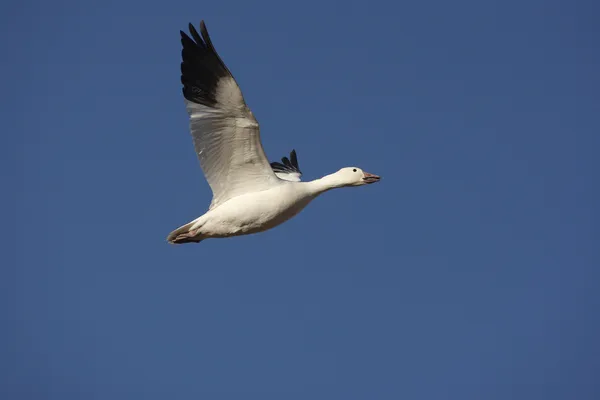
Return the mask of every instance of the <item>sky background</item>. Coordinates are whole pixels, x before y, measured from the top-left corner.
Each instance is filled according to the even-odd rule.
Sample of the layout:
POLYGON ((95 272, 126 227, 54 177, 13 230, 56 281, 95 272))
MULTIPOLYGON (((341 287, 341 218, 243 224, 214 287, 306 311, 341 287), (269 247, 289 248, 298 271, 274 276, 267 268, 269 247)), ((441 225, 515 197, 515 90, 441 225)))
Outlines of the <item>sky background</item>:
POLYGON ((2 98, 3 220, 0 283, 0 398, 7 400, 156 399, 499 399, 600 399, 599 195, 600 99, 599 4, 592 1, 313 1, 38 1, 4 2, 0 8, 2 98), (305 179, 317 178, 346 166, 357 166, 384 177, 378 185, 328 192, 283 226, 262 234, 182 246, 167 245, 167 233, 205 212, 212 196, 194 154, 180 87, 180 30, 205 19, 217 50, 234 74, 260 124, 267 157, 276 161, 295 147, 305 179))

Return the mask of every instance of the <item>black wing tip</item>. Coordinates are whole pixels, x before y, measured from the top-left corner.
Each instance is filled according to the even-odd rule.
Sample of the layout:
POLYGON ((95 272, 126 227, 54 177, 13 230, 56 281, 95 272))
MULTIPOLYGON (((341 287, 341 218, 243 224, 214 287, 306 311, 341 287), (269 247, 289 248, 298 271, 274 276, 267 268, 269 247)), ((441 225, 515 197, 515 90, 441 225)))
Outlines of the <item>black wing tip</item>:
POLYGON ((205 47, 205 44, 203 40, 200 36, 195 28, 192 23, 189 23, 188 25, 188 29, 193 38, 196 45, 203 47, 205 47))
POLYGON ((290 153, 290 159, 292 164, 295 168, 299 170, 299 166, 297 158, 297 154, 295 149, 293 149, 290 153))
POLYGON ((271 162, 270 164, 272 168, 275 172, 296 172, 302 174, 297 159, 297 155, 295 149, 290 152, 290 158, 286 157, 282 157, 281 162, 271 162))
POLYGON ((201 33, 203 38, 206 42, 210 42, 210 35, 209 35, 207 27, 204 20, 201 20, 199 25, 201 33))
POLYGON ((181 55, 182 59, 181 66, 181 81, 183 85, 183 93, 185 98, 189 101, 211 107, 215 107, 217 103, 216 96, 217 85, 221 78, 229 76, 233 78, 230 72, 216 51, 212 43, 203 19, 200 22, 200 35, 192 23, 188 23, 189 34, 180 29, 182 48, 181 55))
MULTIPOLYGON (((206 32, 206 36, 208 34, 205 28, 203 30, 203 21, 201 21, 201 27, 200 31, 204 34, 200 35, 192 23, 188 23, 188 33, 180 29, 180 33, 182 40, 188 41, 187 45, 188 44, 197 46, 203 49, 207 49, 207 41, 204 32, 206 32)), ((185 48, 185 43, 183 43, 185 48)))

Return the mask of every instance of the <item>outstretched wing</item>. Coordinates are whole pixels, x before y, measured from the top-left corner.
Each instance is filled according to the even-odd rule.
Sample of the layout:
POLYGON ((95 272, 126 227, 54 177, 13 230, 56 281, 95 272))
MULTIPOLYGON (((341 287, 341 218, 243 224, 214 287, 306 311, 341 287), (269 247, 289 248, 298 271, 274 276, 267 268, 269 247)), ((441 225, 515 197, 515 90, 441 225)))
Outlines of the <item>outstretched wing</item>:
POLYGON ((246 104, 241 91, 234 78, 214 48, 204 22, 200 21, 200 36, 193 25, 189 23, 189 30, 192 37, 181 31, 182 52, 181 79, 187 110, 190 117, 190 127, 196 153, 200 161, 201 167, 213 193, 211 208, 241 194, 265 190, 279 183, 264 152, 260 139, 259 124, 246 104))
POLYGON ((282 179, 289 181, 301 181, 302 172, 299 168, 296 152, 295 150, 291 150, 290 157, 291 158, 283 157, 281 163, 277 162, 271 162, 271 166, 276 176, 282 179))

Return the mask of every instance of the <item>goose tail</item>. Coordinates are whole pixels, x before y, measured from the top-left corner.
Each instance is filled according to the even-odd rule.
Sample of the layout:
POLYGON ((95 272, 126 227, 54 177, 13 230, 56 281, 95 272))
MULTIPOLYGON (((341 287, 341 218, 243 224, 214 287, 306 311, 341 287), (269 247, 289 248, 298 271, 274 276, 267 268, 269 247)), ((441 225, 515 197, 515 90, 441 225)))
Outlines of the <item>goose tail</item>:
POLYGON ((172 244, 198 243, 205 239, 205 238, 200 231, 200 227, 197 223, 197 219, 178 228, 170 233, 167 238, 167 241, 172 244))

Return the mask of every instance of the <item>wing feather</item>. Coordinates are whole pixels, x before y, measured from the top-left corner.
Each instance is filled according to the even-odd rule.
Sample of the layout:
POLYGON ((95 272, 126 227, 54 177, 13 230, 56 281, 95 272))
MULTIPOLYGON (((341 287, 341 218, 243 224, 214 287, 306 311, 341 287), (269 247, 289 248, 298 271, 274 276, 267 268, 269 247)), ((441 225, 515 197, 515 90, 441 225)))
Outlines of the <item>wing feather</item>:
POLYGON ((302 172, 301 171, 298 164, 297 155, 295 150, 292 150, 290 154, 290 158, 285 157, 281 158, 282 162, 271 162, 271 167, 274 171, 275 175, 281 179, 289 181, 301 181, 302 172))
POLYGON ((241 194, 265 190, 279 183, 264 152, 260 139, 259 124, 246 104, 241 91, 234 78, 216 51, 203 21, 200 22, 200 35, 191 23, 189 27, 191 38, 181 31, 182 53, 181 80, 188 113, 190 117, 190 128, 196 153, 200 161, 201 167, 213 193, 211 208, 241 194))

